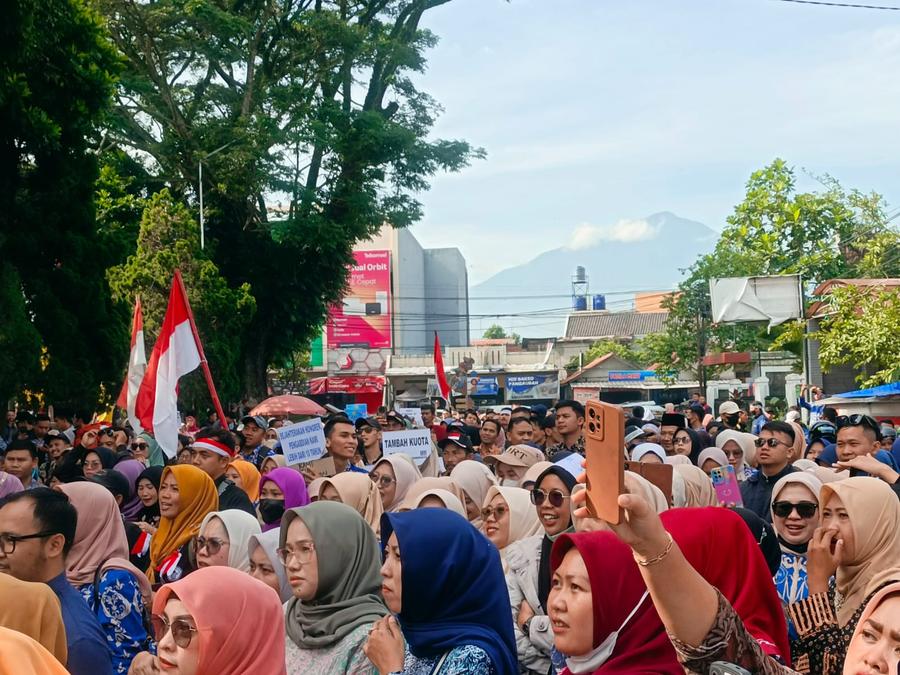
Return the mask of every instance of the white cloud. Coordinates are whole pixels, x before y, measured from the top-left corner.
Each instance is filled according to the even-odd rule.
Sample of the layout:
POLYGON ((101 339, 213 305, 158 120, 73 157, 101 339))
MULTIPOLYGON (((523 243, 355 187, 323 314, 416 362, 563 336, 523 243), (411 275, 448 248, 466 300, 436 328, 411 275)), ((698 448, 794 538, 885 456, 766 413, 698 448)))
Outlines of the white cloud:
POLYGON ((641 219, 637 220, 623 219, 611 225, 594 225, 587 223, 582 223, 576 227, 567 246, 571 250, 579 250, 592 247, 603 241, 628 242, 644 241, 656 238, 659 233, 659 227, 651 225, 648 221, 641 219))

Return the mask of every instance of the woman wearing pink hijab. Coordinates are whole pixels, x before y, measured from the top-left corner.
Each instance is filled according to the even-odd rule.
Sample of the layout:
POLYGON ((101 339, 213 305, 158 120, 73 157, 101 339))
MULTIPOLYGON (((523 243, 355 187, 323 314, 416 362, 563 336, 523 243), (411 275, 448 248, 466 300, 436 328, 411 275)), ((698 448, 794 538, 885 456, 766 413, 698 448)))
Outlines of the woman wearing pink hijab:
POLYGON ((266 585, 243 572, 225 566, 214 566, 200 569, 180 580, 163 586, 153 600, 153 619, 158 641, 157 663, 160 670, 171 675, 286 675, 284 614, 279 597, 266 585))

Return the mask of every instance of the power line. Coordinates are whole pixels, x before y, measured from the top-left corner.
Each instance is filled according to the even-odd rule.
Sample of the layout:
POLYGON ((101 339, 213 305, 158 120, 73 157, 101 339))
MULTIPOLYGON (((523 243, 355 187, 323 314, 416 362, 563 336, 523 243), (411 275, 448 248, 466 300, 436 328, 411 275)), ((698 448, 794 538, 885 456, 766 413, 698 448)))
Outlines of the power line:
POLYGON ((776 0, 782 2, 786 2, 796 4, 826 6, 830 7, 851 8, 894 11, 900 11, 900 7, 861 4, 832 2, 821 0, 776 0))

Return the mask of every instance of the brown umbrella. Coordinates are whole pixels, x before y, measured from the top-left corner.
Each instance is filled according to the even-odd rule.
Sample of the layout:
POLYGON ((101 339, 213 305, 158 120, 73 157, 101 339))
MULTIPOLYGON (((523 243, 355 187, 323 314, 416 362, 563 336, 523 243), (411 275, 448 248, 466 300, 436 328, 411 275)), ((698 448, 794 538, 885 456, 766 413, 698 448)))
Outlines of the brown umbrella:
POLYGON ((272 416, 279 415, 323 415, 327 413, 325 409, 313 400, 299 395, 281 395, 266 399, 252 409, 249 414, 254 415, 272 416))

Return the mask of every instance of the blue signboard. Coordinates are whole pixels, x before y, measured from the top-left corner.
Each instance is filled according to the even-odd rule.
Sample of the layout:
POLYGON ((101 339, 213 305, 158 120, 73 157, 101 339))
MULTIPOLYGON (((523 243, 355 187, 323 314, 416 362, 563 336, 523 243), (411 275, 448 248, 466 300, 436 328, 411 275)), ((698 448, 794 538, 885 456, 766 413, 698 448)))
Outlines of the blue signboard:
POLYGON ((559 385, 557 373, 549 373, 547 374, 513 375, 506 375, 506 390, 508 399, 522 400, 533 399, 553 399, 559 397, 559 385))
POLYGON ((495 396, 499 391, 499 382, 497 376, 470 376, 468 386, 469 396, 495 396))
POLYGON ((658 380, 656 371, 648 370, 624 370, 622 371, 609 371, 608 378, 610 382, 641 382, 649 380, 658 380))

